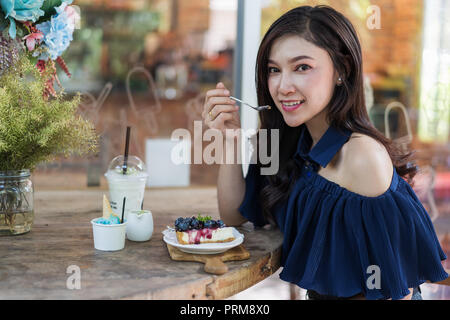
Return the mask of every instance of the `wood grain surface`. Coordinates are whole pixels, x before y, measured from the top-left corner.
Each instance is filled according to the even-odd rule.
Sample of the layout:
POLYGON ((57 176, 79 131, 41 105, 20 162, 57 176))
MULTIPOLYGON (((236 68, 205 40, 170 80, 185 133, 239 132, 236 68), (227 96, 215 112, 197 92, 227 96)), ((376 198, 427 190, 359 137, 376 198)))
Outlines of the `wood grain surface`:
POLYGON ((193 261, 200 262, 205 264, 204 271, 210 273, 220 275, 228 272, 228 268, 224 262, 228 261, 239 260, 245 260, 249 258, 250 254, 245 248, 242 244, 238 246, 228 250, 222 253, 214 254, 197 254, 187 253, 182 251, 177 248, 167 244, 168 251, 170 256, 172 260, 179 261, 193 261))
POLYGON ((251 255, 247 260, 227 262, 228 272, 219 276, 205 273, 203 264, 196 262, 179 262, 171 260, 161 232, 178 217, 196 216, 200 213, 218 218, 216 188, 192 188, 162 188, 146 190, 144 208, 152 211, 154 220, 154 232, 151 240, 144 242, 126 241, 124 250, 113 252, 105 252, 94 249, 92 228, 89 220, 102 216, 102 195, 108 195, 108 190, 58 191, 36 191, 35 196, 35 221, 32 231, 23 235, 7 237, 0 237, 0 299, 221 299, 229 297, 257 283, 274 273, 280 266, 282 235, 278 229, 254 229, 249 223, 237 228, 246 237, 243 244, 251 255), (81 289, 73 289, 74 268, 79 270, 81 289))

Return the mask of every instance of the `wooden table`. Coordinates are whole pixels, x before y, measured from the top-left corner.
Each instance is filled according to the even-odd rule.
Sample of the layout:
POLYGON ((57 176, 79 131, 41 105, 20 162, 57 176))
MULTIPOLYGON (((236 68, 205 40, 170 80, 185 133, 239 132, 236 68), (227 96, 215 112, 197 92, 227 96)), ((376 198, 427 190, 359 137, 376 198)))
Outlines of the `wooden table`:
POLYGON ((152 211, 154 219, 154 234, 149 242, 135 242, 126 240, 124 250, 113 252, 105 252, 94 249, 92 230, 90 220, 102 215, 102 196, 108 192, 103 190, 67 191, 36 191, 35 196, 35 221, 32 231, 23 235, 7 237, 0 237, 0 299, 221 299, 229 297, 253 285, 269 276, 279 268, 282 239, 281 232, 276 229, 272 230, 262 229, 253 230, 250 223, 245 224, 237 229, 245 235, 244 245, 251 255, 249 260, 226 262, 229 270, 225 275, 217 276, 205 273, 201 263, 174 261, 170 259, 166 245, 162 239, 162 231, 178 217, 196 216, 200 213, 211 215, 214 219, 218 219, 217 196, 215 188, 146 189, 144 208, 152 211), (79 271, 81 289, 68 289, 68 285, 73 288, 76 267, 79 271))

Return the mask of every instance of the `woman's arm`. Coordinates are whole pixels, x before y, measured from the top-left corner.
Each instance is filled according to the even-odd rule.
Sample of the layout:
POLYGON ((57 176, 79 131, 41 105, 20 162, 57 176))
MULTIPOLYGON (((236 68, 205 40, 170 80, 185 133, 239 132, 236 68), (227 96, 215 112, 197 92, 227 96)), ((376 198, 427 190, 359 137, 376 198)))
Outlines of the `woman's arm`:
MULTIPOLYGON (((245 194, 245 182, 242 171, 242 165, 235 161, 234 164, 221 164, 218 176, 218 203, 220 216, 224 223, 230 226, 237 226, 247 221, 240 213, 238 209, 242 202, 245 194)), ((237 155, 238 148, 240 148, 240 136, 235 139, 226 139, 224 146, 225 153, 233 152, 234 155, 237 155)))
POLYGON ((218 184, 218 201, 220 217, 226 225, 239 225, 247 221, 240 213, 238 209, 245 195, 245 182, 242 172, 242 167, 237 158, 237 151, 240 150, 240 119, 238 109, 234 100, 229 98, 230 93, 223 83, 218 83, 215 89, 207 91, 202 116, 204 122, 210 130, 218 130, 222 133, 225 155, 219 169, 218 184), (226 157, 231 151, 235 157, 226 157), (227 164, 225 160, 228 160, 232 158, 231 164, 227 164))

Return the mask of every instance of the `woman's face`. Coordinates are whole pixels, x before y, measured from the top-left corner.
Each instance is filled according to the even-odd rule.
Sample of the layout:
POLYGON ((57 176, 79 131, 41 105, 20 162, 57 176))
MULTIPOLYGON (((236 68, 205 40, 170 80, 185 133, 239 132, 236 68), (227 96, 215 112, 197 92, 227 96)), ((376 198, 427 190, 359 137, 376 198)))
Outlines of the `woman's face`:
POLYGON ((296 35, 289 35, 275 40, 270 51, 268 67, 268 85, 271 96, 277 107, 282 114, 287 125, 291 127, 296 127, 307 122, 323 112, 332 97, 338 76, 335 70, 331 59, 327 51, 311 43, 296 35))

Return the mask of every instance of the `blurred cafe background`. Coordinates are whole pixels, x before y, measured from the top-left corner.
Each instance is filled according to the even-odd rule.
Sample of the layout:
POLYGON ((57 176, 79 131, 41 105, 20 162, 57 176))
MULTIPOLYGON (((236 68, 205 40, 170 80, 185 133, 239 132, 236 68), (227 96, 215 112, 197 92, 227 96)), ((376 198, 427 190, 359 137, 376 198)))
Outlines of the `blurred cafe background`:
MULTIPOLYGON (((81 10, 81 28, 75 31, 71 48, 63 56, 72 74, 70 79, 64 74, 59 75, 66 93, 82 92, 83 98, 79 113, 93 121, 100 136, 99 153, 88 158, 56 159, 52 162, 38 167, 33 175, 35 190, 54 189, 107 188, 104 174, 110 160, 124 151, 126 126, 132 126, 130 152, 146 162, 150 176, 147 188, 166 187, 215 187, 219 164, 172 164, 169 154, 176 141, 170 141, 174 129, 183 128, 189 130, 192 139, 185 146, 193 155, 194 138, 205 147, 211 142, 194 135, 194 120, 200 121, 205 92, 221 81, 231 90, 234 96, 256 104, 254 85, 254 67, 256 52, 262 36, 274 20, 289 9, 301 5, 328 4, 347 16, 356 28, 362 44, 367 106, 372 122, 381 132, 403 146, 416 150, 416 158, 420 171, 415 180, 415 190, 431 217, 446 255, 450 256, 450 0, 328 0, 318 1, 296 0, 74 0, 81 10)), ((428 285, 423 298, 450 299, 450 289, 437 285, 428 285)), ((246 107, 240 111, 243 128, 257 128, 257 113, 246 107)), ((254 292, 248 299, 257 298, 254 292)), ((445 267, 449 269, 450 265, 447 260, 445 267)), ((276 286, 280 281, 271 284, 276 286)))

